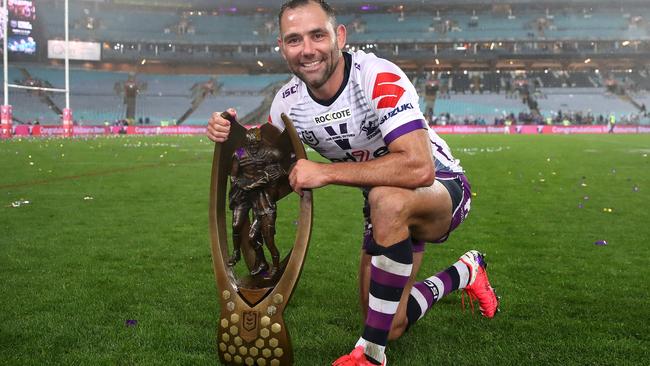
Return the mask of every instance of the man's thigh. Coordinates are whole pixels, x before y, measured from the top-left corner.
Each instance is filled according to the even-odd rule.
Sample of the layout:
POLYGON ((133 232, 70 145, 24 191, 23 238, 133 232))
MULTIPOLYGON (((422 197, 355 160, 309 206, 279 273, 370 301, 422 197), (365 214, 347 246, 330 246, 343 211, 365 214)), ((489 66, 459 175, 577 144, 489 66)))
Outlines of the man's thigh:
MULTIPOLYGON (((379 226, 383 220, 389 220, 393 223, 397 220, 407 226, 411 237, 417 240, 428 241, 435 241, 446 235, 449 230, 452 218, 452 201, 448 191, 443 184, 436 180, 431 186, 419 188, 414 190, 392 187, 376 187, 372 189, 369 196, 371 221, 373 225, 373 231, 382 230, 379 226), (382 206, 399 207, 399 218, 387 218, 382 211, 382 206)), ((390 214, 397 215, 398 214, 389 210, 390 214)))

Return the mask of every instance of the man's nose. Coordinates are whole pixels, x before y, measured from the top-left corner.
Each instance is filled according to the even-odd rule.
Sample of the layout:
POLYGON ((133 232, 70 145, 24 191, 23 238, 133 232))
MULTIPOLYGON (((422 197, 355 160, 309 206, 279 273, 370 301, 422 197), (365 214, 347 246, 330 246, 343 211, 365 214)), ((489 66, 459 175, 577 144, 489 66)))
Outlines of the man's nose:
POLYGON ((308 38, 304 40, 303 45, 303 54, 310 55, 314 53, 314 45, 310 39, 308 38))

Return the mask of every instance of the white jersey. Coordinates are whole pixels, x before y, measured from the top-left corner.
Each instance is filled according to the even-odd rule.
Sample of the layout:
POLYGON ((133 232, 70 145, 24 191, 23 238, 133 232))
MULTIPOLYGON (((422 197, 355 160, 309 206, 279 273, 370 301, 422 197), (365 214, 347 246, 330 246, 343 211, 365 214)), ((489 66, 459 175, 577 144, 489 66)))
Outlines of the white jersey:
POLYGON ((389 153, 388 145, 398 137, 418 129, 427 129, 432 146, 436 172, 463 173, 458 160, 454 159, 448 146, 427 124, 419 107, 419 99, 414 87, 402 70, 391 62, 361 51, 351 53, 343 52, 346 65, 346 78, 342 87, 332 99, 327 101, 317 101, 311 96, 305 83, 295 76, 278 91, 272 104, 268 122, 282 130, 284 125, 280 116, 282 112, 291 118, 302 141, 332 162, 371 160, 389 153))

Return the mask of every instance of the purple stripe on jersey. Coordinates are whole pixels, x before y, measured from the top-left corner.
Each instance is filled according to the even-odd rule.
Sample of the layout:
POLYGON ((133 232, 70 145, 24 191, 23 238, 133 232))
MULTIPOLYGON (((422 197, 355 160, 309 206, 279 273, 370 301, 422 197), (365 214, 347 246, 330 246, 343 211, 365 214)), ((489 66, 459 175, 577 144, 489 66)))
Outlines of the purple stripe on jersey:
MULTIPOLYGON (((436 178, 437 179, 455 179, 457 178, 463 180, 460 176, 464 177, 464 173, 460 172, 456 172, 444 171, 439 170, 435 172, 436 178)), ((467 182, 468 187, 469 186, 469 182, 467 182)), ((466 177, 464 180, 467 181, 466 177)))
POLYGON ((404 124, 398 127, 389 133, 384 137, 384 141, 387 146, 392 142, 399 137, 408 133, 416 130, 425 128, 425 120, 419 119, 404 124))
POLYGON ((432 143, 435 147, 436 145, 436 151, 437 149, 438 153, 445 157, 448 161, 453 162, 453 160, 444 152, 443 147, 439 145, 435 142, 432 140, 429 141, 432 143))
POLYGON ((453 214, 452 218, 452 222, 450 227, 450 231, 454 230, 457 227, 465 220, 469 213, 467 210, 469 200, 471 203, 471 189, 469 183, 467 179, 464 175, 459 175, 458 179, 460 179, 463 190, 463 194, 462 199, 459 205, 453 214))
POLYGON ((444 286, 444 293, 439 295, 439 299, 445 296, 451 292, 452 288, 452 280, 450 276, 447 272, 443 271, 435 275, 443 282, 444 286))
POLYGON ((389 331, 395 314, 386 314, 379 312, 375 311, 368 307, 368 312, 365 324, 368 326, 385 331, 389 331))
POLYGON ((413 286, 418 289, 420 293, 424 296, 427 302, 428 308, 432 307, 433 301, 433 295, 431 290, 427 285, 422 282, 418 282, 413 285, 413 286))
POLYGON ((385 286, 389 286, 395 288, 403 288, 406 284, 408 282, 409 276, 403 276, 391 273, 384 270, 373 265, 371 265, 371 280, 377 283, 385 286))

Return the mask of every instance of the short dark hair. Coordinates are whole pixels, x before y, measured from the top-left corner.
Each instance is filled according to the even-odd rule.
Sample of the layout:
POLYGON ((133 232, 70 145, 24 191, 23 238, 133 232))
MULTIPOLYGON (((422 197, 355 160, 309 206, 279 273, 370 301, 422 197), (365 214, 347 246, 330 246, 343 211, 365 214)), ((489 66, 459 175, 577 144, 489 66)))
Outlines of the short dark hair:
POLYGON ((336 22, 335 11, 327 1, 323 0, 289 0, 284 3, 281 7, 278 16, 278 26, 280 26, 282 17, 284 13, 287 9, 294 9, 312 3, 318 4, 321 8, 328 16, 332 22, 332 26, 336 26, 336 22))

